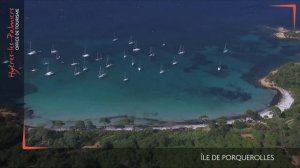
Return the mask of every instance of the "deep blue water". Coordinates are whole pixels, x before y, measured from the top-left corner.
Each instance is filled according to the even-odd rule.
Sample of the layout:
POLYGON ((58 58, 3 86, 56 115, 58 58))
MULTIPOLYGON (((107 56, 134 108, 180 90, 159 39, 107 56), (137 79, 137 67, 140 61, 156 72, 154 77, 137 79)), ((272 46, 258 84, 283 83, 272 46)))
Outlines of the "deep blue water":
MULTIPOLYGON (((204 114, 213 117, 234 115, 243 113, 247 109, 261 109, 267 107, 275 93, 255 86, 255 81, 271 69, 285 62, 293 60, 299 60, 299 41, 280 41, 273 38, 271 32, 267 27, 283 26, 292 29, 291 10, 285 9, 273 8, 269 5, 282 3, 286 1, 252 1, 248 0, 216 1, 105 1, 35 1, 25 0, 25 50, 28 51, 30 39, 33 48, 40 51, 36 56, 25 56, 25 82, 33 85, 36 90, 25 88, 27 94, 25 98, 26 106, 32 108, 36 115, 44 119, 62 119, 66 120, 94 118, 106 116, 125 115, 123 114, 169 120, 182 120, 194 118, 204 114), (74 69, 70 65, 73 59, 82 62, 81 56, 85 48, 91 55, 87 60, 89 71, 79 76, 73 76, 74 69), (96 52, 100 52, 104 59, 108 56, 114 65, 111 69, 106 69, 107 78, 99 80, 97 76, 100 63, 94 61, 96 52), (50 67, 57 75, 50 77, 43 76, 47 68, 41 64, 44 58, 50 62, 50 67), (132 53, 132 46, 128 45, 130 34, 136 40, 141 51, 137 53, 132 53), (65 64, 60 64, 50 52, 52 44, 58 50, 65 64), (144 68, 142 72, 137 72, 137 66, 130 66, 132 58, 144 68), (182 56, 177 55, 178 49, 181 44, 185 46, 186 53, 182 56), (153 59, 148 57, 150 45, 154 48, 156 55, 153 59), (221 53, 226 42, 230 52, 226 54, 221 53), (179 63, 175 66, 170 65, 175 54, 179 63), (121 80, 125 72, 130 80, 125 83, 121 80), (159 71, 162 64, 167 73, 160 75, 159 71), (221 63, 223 71, 217 72, 217 66, 221 63), (112 42, 115 33, 119 39, 116 43, 112 42), (34 73, 30 71, 33 65, 39 70, 34 73), (128 54, 128 59, 123 59, 123 50, 128 54), (166 46, 162 47, 164 41, 166 46)), ((33 119, 30 123, 35 123, 38 119, 33 119)), ((105 61, 101 62, 103 68, 105 61)))

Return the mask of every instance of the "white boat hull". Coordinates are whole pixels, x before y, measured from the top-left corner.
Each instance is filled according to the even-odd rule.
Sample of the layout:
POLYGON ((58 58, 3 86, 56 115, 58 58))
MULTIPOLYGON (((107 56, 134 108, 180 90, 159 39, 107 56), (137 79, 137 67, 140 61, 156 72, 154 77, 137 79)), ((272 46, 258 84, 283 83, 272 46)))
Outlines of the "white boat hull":
POLYGON ((84 54, 81 56, 85 58, 91 56, 88 54, 84 54))
POLYGON ((36 51, 34 50, 29 52, 26 54, 30 56, 36 54, 36 51))
POLYGON ((5 60, 1 63, 6 64, 10 63, 9 62, 8 60, 5 60))
POLYGON ((46 71, 45 76, 50 76, 54 75, 54 72, 50 71, 48 72, 47 73, 46 71))
POLYGON ((106 77, 106 73, 102 73, 104 74, 98 75, 98 79, 99 77, 100 79, 106 77))
POLYGON ((134 47, 133 52, 137 52, 141 50, 142 49, 136 48, 135 49, 134 47))
POLYGON ((108 64, 107 63, 106 68, 110 68, 112 65, 113 64, 108 64))
POLYGON ((75 74, 74 72, 74 76, 77 76, 81 74, 80 72, 76 72, 75 74))

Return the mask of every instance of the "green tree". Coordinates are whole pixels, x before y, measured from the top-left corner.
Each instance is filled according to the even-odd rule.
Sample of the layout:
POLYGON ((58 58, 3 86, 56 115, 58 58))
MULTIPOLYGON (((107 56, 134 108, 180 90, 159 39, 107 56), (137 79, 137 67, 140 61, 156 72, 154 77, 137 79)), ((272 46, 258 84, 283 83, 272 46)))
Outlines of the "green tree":
POLYGON ((104 124, 105 126, 111 123, 111 120, 108 118, 106 117, 102 117, 104 118, 100 118, 99 121, 100 124, 104 124))
POLYGON ((247 110, 245 113, 247 117, 249 117, 256 121, 261 119, 261 117, 258 112, 251 110, 247 110))
POLYGON ((95 129, 96 127, 91 120, 87 120, 86 124, 86 128, 89 129, 95 129))
POLYGON ((121 123, 119 124, 129 125, 133 125, 135 120, 135 118, 133 117, 124 117, 126 118, 122 118, 119 122, 121 123))
POLYGON ((60 128, 64 125, 66 124, 62 121, 60 120, 53 120, 52 123, 52 127, 55 128, 60 128))
POLYGON ((241 129, 248 127, 247 126, 245 122, 241 120, 235 120, 235 121, 233 125, 234 128, 241 129))
POLYGON ((75 129, 80 130, 85 130, 86 128, 85 122, 81 120, 77 121, 76 121, 75 125, 75 129))
POLYGON ((273 117, 279 117, 281 115, 281 111, 277 106, 273 106, 268 110, 271 110, 273 115, 273 117))
POLYGON ((112 149, 113 147, 113 146, 112 142, 108 141, 104 141, 104 142, 101 146, 102 149, 112 149))

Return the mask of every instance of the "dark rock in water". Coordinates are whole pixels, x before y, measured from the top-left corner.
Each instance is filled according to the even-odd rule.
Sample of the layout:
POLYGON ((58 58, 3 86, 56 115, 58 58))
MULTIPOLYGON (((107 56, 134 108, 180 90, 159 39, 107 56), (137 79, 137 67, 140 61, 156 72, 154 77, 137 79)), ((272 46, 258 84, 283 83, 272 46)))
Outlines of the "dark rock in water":
POLYGON ((223 88, 216 87, 213 87, 209 88, 209 93, 217 96, 221 96, 223 98, 230 100, 239 100, 240 102, 244 102, 250 99, 251 99, 251 95, 249 93, 239 90, 233 90, 235 91, 225 89, 223 88))
POLYGON ((186 73, 189 73, 194 70, 198 70, 199 69, 197 65, 192 65, 190 66, 183 69, 185 70, 182 70, 186 73))
POLYGON ((199 54, 197 54, 193 56, 190 60, 193 64, 198 65, 207 65, 212 63, 212 61, 208 60, 205 55, 199 54))
POLYGON ((241 78, 249 83, 256 85, 254 86, 258 86, 257 84, 258 79, 259 79, 264 76, 268 74, 274 67, 276 67, 280 66, 282 63, 287 62, 280 58, 282 55, 277 54, 273 54, 266 58, 266 59, 255 64, 248 72, 243 74, 241 77, 241 78), (269 57, 274 58, 270 63, 269 57))
POLYGON ((26 88, 24 91, 24 96, 34 93, 38 92, 38 90, 36 86, 32 84, 28 83, 25 83, 24 86, 24 88, 26 88))
POLYGON ((241 91, 242 91, 242 88, 239 87, 232 83, 228 84, 225 86, 230 87, 236 90, 241 91))
POLYGON ((202 65, 207 65, 212 63, 212 61, 209 61, 204 55, 200 54, 195 54, 197 55, 193 55, 190 59, 191 65, 187 67, 184 68, 184 72, 187 73, 188 73, 194 70, 198 70, 201 64, 202 65))

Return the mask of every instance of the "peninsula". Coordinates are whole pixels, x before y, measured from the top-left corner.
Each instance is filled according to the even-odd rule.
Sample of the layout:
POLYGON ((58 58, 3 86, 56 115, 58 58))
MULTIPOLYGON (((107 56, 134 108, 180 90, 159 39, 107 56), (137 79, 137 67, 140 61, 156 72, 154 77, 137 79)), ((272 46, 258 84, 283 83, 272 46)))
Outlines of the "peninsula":
POLYGON ((280 28, 276 28, 275 31, 274 36, 279 39, 300 39, 300 31, 289 30, 282 27, 278 27, 280 28))

